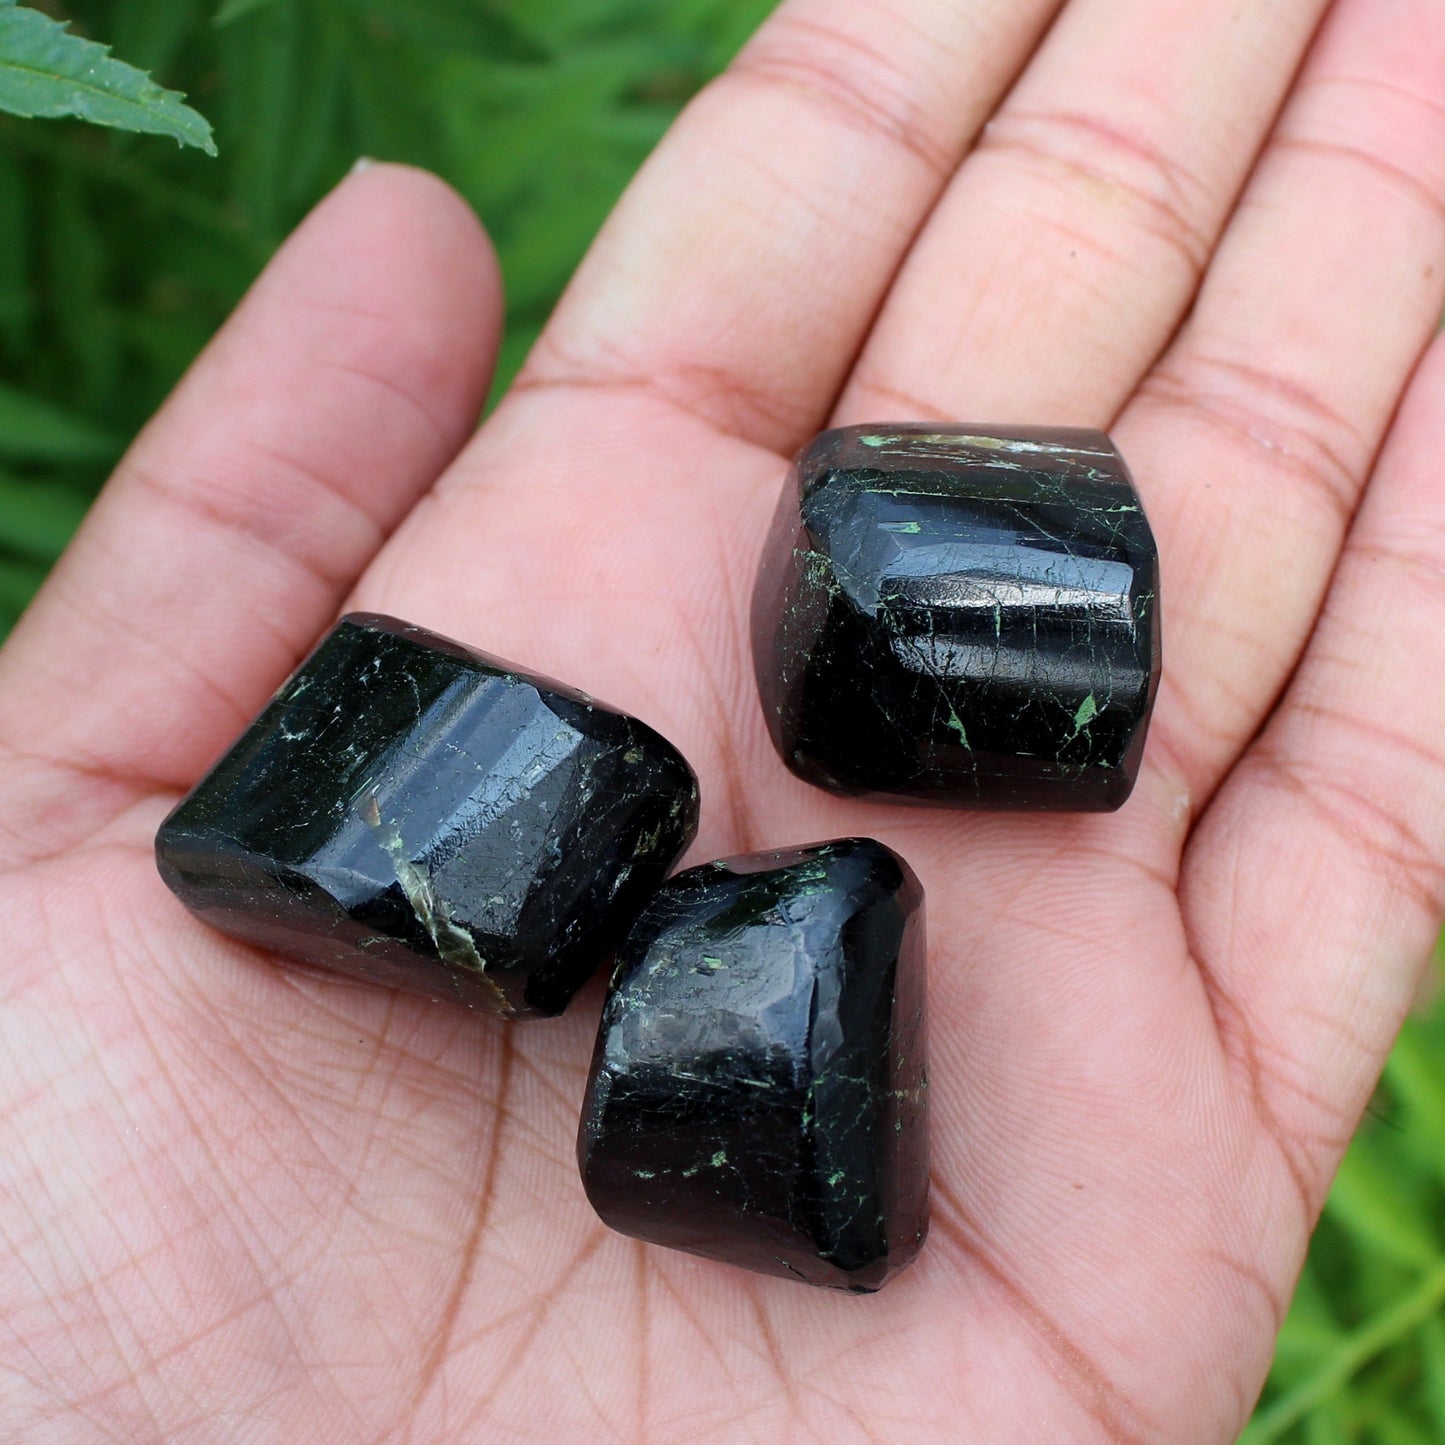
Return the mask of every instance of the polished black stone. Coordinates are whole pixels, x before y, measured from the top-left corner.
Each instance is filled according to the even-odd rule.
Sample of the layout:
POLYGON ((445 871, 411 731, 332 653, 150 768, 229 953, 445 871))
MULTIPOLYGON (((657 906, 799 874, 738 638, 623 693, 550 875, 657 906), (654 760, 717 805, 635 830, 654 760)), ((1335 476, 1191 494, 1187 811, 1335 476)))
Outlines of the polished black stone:
POLYGON ((925 953, 922 888, 902 860, 872 839, 851 839, 713 862, 677 875, 654 897, 621 950, 604 1011, 583 1110, 577 1153, 587 1196, 605 1223, 627 1235, 771 1274, 858 1292, 875 1290, 918 1254, 927 1228, 928 1149, 925 1056, 925 953))
POLYGON ((1158 558, 1152 534, 1123 461, 1104 433, 1031 427, 991 432, 932 424, 887 424, 826 431, 801 452, 774 521, 754 595, 753 634, 756 672, 770 730, 782 759, 806 781, 839 792, 989 809, 1111 810, 1126 800, 1136 778, 1159 671, 1158 558))
POLYGON ((557 1013, 615 946, 696 832, 697 782, 680 753, 646 725, 573 690, 392 618, 354 613, 336 626, 229 751, 163 823, 155 845, 163 879, 196 914, 226 933, 310 964, 511 1016, 557 1013))

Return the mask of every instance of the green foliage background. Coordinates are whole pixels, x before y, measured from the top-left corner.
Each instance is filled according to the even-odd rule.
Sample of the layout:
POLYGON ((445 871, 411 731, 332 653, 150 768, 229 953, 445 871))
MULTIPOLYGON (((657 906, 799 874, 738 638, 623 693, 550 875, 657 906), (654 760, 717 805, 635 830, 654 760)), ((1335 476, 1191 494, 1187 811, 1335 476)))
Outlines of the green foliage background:
MULTIPOLYGON (((77 0, 43 7, 187 97, 214 126, 219 161, 154 137, 123 135, 77 124, 0 117, 0 637, 16 619, 127 440, 156 407, 288 230, 361 154, 421 164, 448 178, 485 218, 499 249, 508 290, 509 322, 499 384, 512 375, 597 225, 685 99, 720 68, 771 7, 772 0, 77 0)), ((1410 1021, 1330 1200, 1281 1340, 1272 1379, 1246 1440, 1414 1445, 1445 1441, 1445 1006, 1434 1002, 1410 1021)))
POLYGON ((770 8, 770 0, 225 0, 40 0, 41 5, 186 97, 214 126, 219 161, 158 138, 0 115, 0 636, 11 625, 116 457, 296 221, 362 155, 422 164, 446 176, 487 220, 506 273, 510 315, 500 381, 511 375, 598 224, 686 98, 723 65, 770 8))

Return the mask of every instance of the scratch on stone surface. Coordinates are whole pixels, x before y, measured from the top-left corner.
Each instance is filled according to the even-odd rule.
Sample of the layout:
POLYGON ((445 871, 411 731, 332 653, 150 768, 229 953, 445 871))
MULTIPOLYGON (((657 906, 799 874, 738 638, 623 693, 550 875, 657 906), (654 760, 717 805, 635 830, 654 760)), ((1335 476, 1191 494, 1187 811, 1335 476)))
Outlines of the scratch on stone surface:
POLYGON ((960 432, 902 432, 894 434, 876 434, 859 436, 859 443, 872 448, 896 446, 906 449, 910 444, 955 449, 977 449, 994 452, 1050 456, 1070 452, 1086 455, 1107 456, 1106 452, 1076 444, 1020 438, 965 434, 960 432))
POLYGON ((379 845, 390 859, 399 884, 413 911, 433 942, 443 960, 481 977, 491 992, 492 1006, 498 1014, 510 1015, 514 1010, 496 983, 486 976, 487 962, 479 953, 470 934, 452 921, 446 902, 437 896, 426 866, 411 860, 396 823, 382 818, 376 791, 368 791, 357 805, 358 814, 376 836, 379 845))
POLYGON ((1098 712, 1098 707, 1094 694, 1090 693, 1085 698, 1074 715, 1074 735, 1076 736, 1089 725, 1098 712))

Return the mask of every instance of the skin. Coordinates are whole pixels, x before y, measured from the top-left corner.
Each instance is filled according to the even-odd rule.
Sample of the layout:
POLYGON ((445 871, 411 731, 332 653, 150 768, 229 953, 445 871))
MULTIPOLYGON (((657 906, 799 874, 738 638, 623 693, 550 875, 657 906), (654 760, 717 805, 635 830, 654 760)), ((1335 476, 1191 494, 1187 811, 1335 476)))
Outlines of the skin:
POLYGON ((16 1439, 1226 1442, 1246 1420, 1328 1182, 1416 990, 1442 914, 1445 849, 1445 350, 1432 339, 1445 297, 1445 17, 1436 0, 910 0, 788 0, 726 76, 694 102, 613 215, 512 393, 473 437, 498 333, 499 281, 480 227, 440 182, 395 166, 354 174, 305 222, 133 449, 0 660, 0 1400, 16 1439), (705 821, 693 858, 868 832, 911 860, 930 896, 934 1232, 921 1260, 877 1297, 848 1298, 645 1247, 604 1231, 581 1197, 572 1144, 599 996, 594 987, 560 1021, 516 1026, 282 967, 190 920, 154 874, 153 830, 344 604, 389 611, 555 675, 643 716, 681 746, 702 777, 705 821), (787 454, 827 422, 894 418, 1107 425, 1130 461, 1162 549, 1166 667, 1139 788, 1118 815, 1007 817, 843 803, 792 780, 768 747, 749 674, 747 593, 787 454))

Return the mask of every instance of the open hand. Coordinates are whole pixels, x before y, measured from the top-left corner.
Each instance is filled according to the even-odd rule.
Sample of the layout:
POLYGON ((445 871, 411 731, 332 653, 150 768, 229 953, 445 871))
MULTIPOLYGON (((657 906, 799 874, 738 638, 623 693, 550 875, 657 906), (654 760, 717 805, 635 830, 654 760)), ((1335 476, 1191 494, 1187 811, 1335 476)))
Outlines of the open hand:
POLYGON ((1434 0, 788 0, 728 74, 697 99, 621 203, 509 397, 472 438, 497 339, 499 286, 482 232, 436 180, 392 166, 352 176, 307 220, 130 454, 0 662, 0 1402, 13 1439, 221 1440, 1206 1442, 1231 1439, 1250 1411, 1317 1209, 1414 989, 1445 900, 1445 349, 1429 346, 1445 293, 1445 10, 1434 0), (920 1261, 877 1297, 849 1298, 643 1246, 605 1231, 583 1201, 572 1152, 597 988, 559 1021, 516 1025, 285 968, 196 924, 161 886, 150 857, 154 828, 345 604, 394 613, 584 688, 659 727, 699 770, 705 814, 694 858, 867 832, 908 857, 929 893, 934 1150, 933 1235, 920 1261), (747 595, 788 452, 832 419, 1106 425, 1129 459, 1162 549, 1165 672, 1139 788, 1118 815, 1005 817, 841 802, 792 779, 767 744, 748 663, 747 595))

